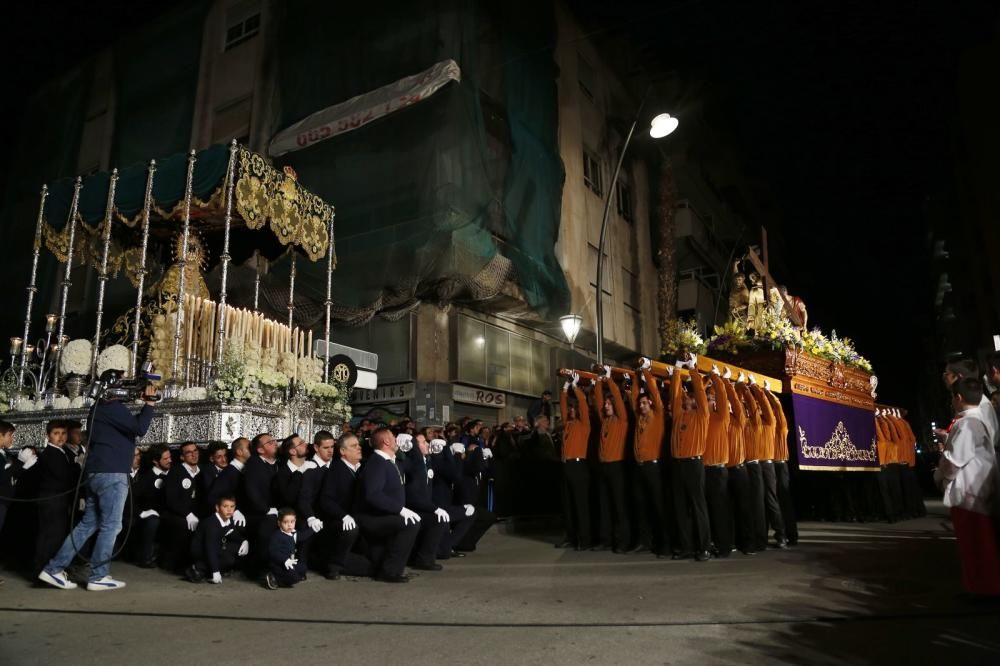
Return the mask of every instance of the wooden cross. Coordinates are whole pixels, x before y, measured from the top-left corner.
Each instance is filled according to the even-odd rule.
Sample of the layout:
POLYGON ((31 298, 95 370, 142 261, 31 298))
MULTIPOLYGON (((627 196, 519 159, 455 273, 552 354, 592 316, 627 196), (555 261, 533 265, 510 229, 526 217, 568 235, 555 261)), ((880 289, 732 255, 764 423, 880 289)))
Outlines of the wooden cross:
MULTIPOLYGON (((753 247, 749 248, 748 257, 755 268, 759 272, 763 279, 763 286, 766 303, 770 306, 771 302, 770 293, 770 284, 778 284, 769 273, 769 269, 767 235, 766 228, 761 228, 762 234, 763 262, 753 247)), ((803 327, 803 322, 800 314, 791 301, 779 289, 779 296, 785 305, 787 313, 794 324, 799 327, 803 327)))

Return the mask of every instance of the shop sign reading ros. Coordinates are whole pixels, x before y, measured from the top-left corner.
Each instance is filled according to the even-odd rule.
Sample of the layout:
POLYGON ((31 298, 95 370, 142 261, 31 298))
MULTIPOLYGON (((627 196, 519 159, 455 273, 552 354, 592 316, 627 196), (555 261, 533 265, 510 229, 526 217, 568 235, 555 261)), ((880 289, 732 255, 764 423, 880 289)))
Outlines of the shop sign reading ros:
POLYGON ((500 409, 506 405, 506 394, 502 392, 493 391, 458 385, 453 385, 453 401, 458 402, 476 404, 500 409))

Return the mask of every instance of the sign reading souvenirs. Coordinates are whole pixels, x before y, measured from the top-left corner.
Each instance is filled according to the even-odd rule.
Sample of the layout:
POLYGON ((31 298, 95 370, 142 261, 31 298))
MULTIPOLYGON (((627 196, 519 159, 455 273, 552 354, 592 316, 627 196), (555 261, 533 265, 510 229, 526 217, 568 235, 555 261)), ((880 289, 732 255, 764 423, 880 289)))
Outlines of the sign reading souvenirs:
POLYGON ((506 395, 502 392, 491 391, 458 385, 453 385, 453 400, 457 402, 476 404, 497 408, 503 408, 506 404, 506 395))

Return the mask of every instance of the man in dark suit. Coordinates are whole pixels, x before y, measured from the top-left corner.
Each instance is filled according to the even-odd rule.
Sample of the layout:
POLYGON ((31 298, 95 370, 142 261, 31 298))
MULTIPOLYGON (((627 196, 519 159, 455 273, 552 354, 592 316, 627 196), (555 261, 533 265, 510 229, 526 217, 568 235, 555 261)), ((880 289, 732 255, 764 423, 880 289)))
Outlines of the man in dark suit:
POLYGON ((387 582, 405 582, 409 580, 402 572, 410 555, 419 531, 420 515, 404 506, 406 500, 402 474, 395 464, 396 440, 389 428, 379 428, 371 436, 373 452, 361 472, 359 483, 360 488, 355 517, 365 537, 369 540, 371 560, 375 566, 375 579, 387 582))
POLYGON ((170 451, 164 444, 151 446, 147 454, 151 466, 143 469, 136 475, 131 489, 136 520, 133 526, 133 535, 129 537, 132 543, 133 555, 141 568, 152 568, 155 564, 155 545, 163 510, 163 485, 172 464, 172 456, 170 451))
POLYGON ((277 442, 270 433, 261 433, 251 440, 251 449, 253 453, 245 465, 243 471, 242 497, 238 498, 237 505, 246 517, 247 527, 246 532, 250 539, 251 553, 247 566, 250 571, 266 565, 268 548, 271 534, 277 529, 277 522, 278 509, 274 498, 273 487, 276 471, 276 462, 277 442))
MULTIPOLYGON (((15 498, 15 486, 22 473, 32 468, 38 462, 38 457, 33 448, 24 447, 14 456, 8 451, 12 445, 15 428, 13 424, 0 420, 0 542, 3 542, 2 536, 5 520, 10 500, 15 498)), ((0 578, 0 584, 4 580, 0 578)))
MULTIPOLYGON (((451 516, 449 512, 435 503, 432 496, 432 486, 434 471, 430 468, 429 453, 429 445, 423 434, 417 434, 415 444, 412 436, 404 433, 397 436, 397 444, 404 453, 401 465, 404 474, 405 484, 406 506, 421 515, 420 532, 411 559, 411 567, 424 570, 441 570, 442 566, 434 562, 440 546, 444 541, 450 556, 450 539, 445 539, 450 530, 451 516)), ((462 529, 462 535, 468 528, 466 523, 462 529)), ((461 516, 464 524, 464 511, 461 516)))
POLYGON ((318 495, 317 506, 327 538, 328 551, 326 557, 328 565, 326 576, 330 579, 337 579, 340 575, 359 576, 373 576, 372 563, 363 555, 353 551, 360 536, 360 531, 354 514, 358 489, 358 471, 360 467, 363 451, 358 438, 351 433, 342 436, 337 444, 339 458, 330 461, 318 495))
POLYGON ((193 442, 185 442, 180 446, 181 460, 180 465, 172 465, 163 484, 163 510, 160 517, 166 529, 164 535, 166 542, 165 564, 169 569, 180 571, 187 567, 189 563, 192 536, 200 521, 201 504, 198 489, 201 484, 199 477, 201 473, 200 461, 200 448, 193 442))
MULTIPOLYGON (((201 494, 199 518, 203 518, 216 512, 219 499, 223 497, 236 497, 240 488, 242 464, 230 463, 228 457, 228 450, 225 444, 221 442, 214 442, 207 448, 208 465, 204 467, 199 477, 201 484, 201 494)), ((245 520, 243 515, 237 508, 232 518, 235 525, 239 527, 245 526, 245 520)))
POLYGON ((71 528, 70 517, 73 510, 74 488, 80 479, 80 467, 65 449, 66 429, 61 421, 49 421, 46 427, 48 442, 39 454, 38 468, 39 480, 37 505, 39 528, 33 567, 36 574, 42 571, 47 562, 56 554, 71 528))

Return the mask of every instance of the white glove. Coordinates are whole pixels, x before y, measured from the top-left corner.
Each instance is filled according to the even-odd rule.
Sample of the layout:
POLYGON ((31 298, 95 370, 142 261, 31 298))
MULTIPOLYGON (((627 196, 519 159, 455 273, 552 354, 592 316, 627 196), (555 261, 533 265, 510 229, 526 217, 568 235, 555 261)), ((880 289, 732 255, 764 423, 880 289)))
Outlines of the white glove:
POLYGON ((757 383, 755 376, 751 375, 749 377, 749 381, 750 385, 756 385, 757 383))
POLYGON ((85 511, 86 505, 86 500, 82 498, 81 498, 78 503, 78 511, 82 512, 85 511))
POLYGON ((611 377, 611 369, 609 365, 604 365, 603 368, 603 375, 606 379, 611 377))
POLYGON ((323 521, 315 517, 309 517, 307 520, 307 524, 310 529, 314 532, 318 533, 323 529, 324 525, 323 521))
POLYGON ((292 570, 296 566, 298 561, 294 554, 285 561, 284 565, 287 570, 292 570))
POLYGON ((737 383, 741 383, 746 381, 746 378, 743 372, 741 371, 738 376, 737 381, 737 383))
POLYGON ((728 366, 723 373, 722 377, 727 380, 732 378, 732 374, 731 370, 728 366))
POLYGON ((456 455, 465 453, 465 445, 459 442, 457 442, 451 445, 451 451, 456 455))
POLYGON ((87 456, 87 452, 85 451, 80 454, 80 455, 76 457, 75 461, 81 468, 85 467, 86 460, 87 456))
POLYGON ((404 518, 404 526, 408 524, 417 524, 421 519, 419 515, 415 512, 405 507, 400 511, 400 515, 404 518))
POLYGON ((234 511, 232 518, 234 525, 241 527, 244 527, 246 524, 246 519, 244 515, 238 509, 234 511))
POLYGON ((651 369, 651 360, 645 357, 641 357, 639 363, 640 361, 640 370, 647 370, 651 369))
POLYGON ((222 584, 222 576, 220 572, 213 572, 210 582, 214 584, 222 584))
POLYGON ((770 388, 768 380, 765 379, 763 382, 763 387, 766 392, 770 392, 770 388))
POLYGON ((413 436, 407 433, 400 433, 396 438, 397 447, 400 451, 409 452, 412 448, 413 436))
POLYGON ((432 454, 436 454, 441 453, 444 449, 446 445, 446 441, 442 439, 432 439, 430 443, 429 449, 432 454))
POLYGON ((145 519, 154 516, 159 517, 158 512, 152 509, 143 511, 139 515, 139 519, 145 519))
POLYGON ((696 369, 698 356, 696 354, 690 353, 688 362, 687 366, 692 370, 696 369))
POLYGON ((35 462, 37 459, 37 455, 32 448, 25 447, 20 450, 16 458, 23 464, 25 469, 35 462))
POLYGON ((440 508, 436 508, 434 513, 437 517, 439 523, 446 523, 450 522, 450 517, 448 513, 444 510, 440 508))
POLYGON ((579 381, 580 377, 578 373, 574 371, 571 375, 571 382, 574 387, 578 386, 579 381))
POLYGON ((469 517, 473 515, 475 511, 475 507, 473 505, 469 504, 465 504, 464 506, 465 512, 465 517, 469 517))
POLYGON ((563 385, 562 391, 564 392, 568 392, 570 387, 572 386, 571 381, 566 381, 563 385))
POLYGON ((719 368, 716 364, 713 364, 711 368, 711 374, 721 376, 721 372, 719 368))
MULTIPOLYGON (((668 376, 672 378, 674 375, 675 370, 675 366, 667 366, 667 368, 668 376)), ((680 367, 678 364, 676 367, 680 367)))
POLYGON ((352 516, 348 515, 345 515, 342 520, 342 531, 348 531, 356 529, 357 527, 356 523, 352 516))
POLYGON ((278 511, 275 507, 271 507, 268 511, 266 515, 272 515, 276 516, 278 515, 278 511))
POLYGON ((249 544, 247 540, 244 540, 241 544, 238 550, 237 554, 241 557, 246 556, 249 552, 249 544))
POLYGON ((630 382, 631 380, 631 373, 626 372, 624 373, 623 374, 623 378, 626 382, 630 382))
POLYGON ((686 367, 686 363, 684 361, 678 360, 677 360, 674 365, 675 367, 679 369, 684 368, 686 367))
POLYGON ((187 526, 190 531, 195 531, 199 523, 199 519, 192 513, 189 513, 186 517, 187 526))
POLYGON ((492 458, 493 457, 493 453, 491 449, 489 448, 483 447, 482 452, 484 459, 488 460, 492 458))

